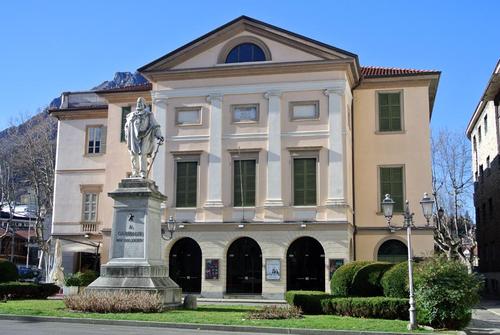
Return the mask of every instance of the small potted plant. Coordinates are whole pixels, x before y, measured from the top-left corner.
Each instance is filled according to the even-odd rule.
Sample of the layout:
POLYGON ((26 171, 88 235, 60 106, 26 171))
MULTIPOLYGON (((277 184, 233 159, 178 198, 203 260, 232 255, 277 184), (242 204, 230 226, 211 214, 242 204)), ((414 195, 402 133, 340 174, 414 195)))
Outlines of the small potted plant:
POLYGON ((65 296, 78 294, 81 283, 80 276, 77 275, 79 274, 70 274, 65 280, 65 284, 63 287, 63 293, 65 296))

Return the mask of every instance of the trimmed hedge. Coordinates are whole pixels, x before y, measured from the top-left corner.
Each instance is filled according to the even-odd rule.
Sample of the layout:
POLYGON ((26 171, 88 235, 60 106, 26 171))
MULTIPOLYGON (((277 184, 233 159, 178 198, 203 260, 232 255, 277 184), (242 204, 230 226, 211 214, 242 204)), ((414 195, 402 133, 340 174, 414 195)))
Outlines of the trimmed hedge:
POLYGON ((383 292, 385 297, 405 298, 409 296, 408 281, 408 262, 403 262, 395 265, 390 269, 385 272, 381 280, 381 284, 383 288, 383 292))
POLYGON ((333 296, 348 296, 351 288, 352 281, 357 271, 364 266, 374 262, 368 261, 356 261, 343 265, 336 270, 333 275, 330 283, 331 291, 333 296))
POLYGON ((409 304, 408 299, 381 297, 355 297, 351 298, 335 297, 328 299, 323 299, 321 302, 324 313, 327 314, 356 317, 371 318, 392 319, 409 320, 409 304))
POLYGON ((331 298, 332 296, 322 291, 289 291, 285 293, 285 298, 287 302, 291 305, 298 307, 302 310, 304 314, 322 314, 323 310, 321 304, 321 300, 331 298))
POLYGON ((98 276, 96 272, 91 270, 88 270, 84 272, 79 272, 70 275, 65 278, 65 285, 68 286, 75 286, 82 287, 90 285, 93 281, 97 279, 98 276))
POLYGON ((0 259, 0 283, 5 282, 15 281, 19 279, 19 276, 18 271, 16 265, 9 261, 0 259))
POLYGON ((359 269, 354 275, 349 293, 352 296, 366 297, 377 296, 383 296, 383 290, 380 282, 385 272, 395 265, 393 263, 379 262, 374 262, 376 263, 367 264, 359 269))
POLYGON ((59 292, 60 289, 57 285, 48 283, 42 284, 38 284, 23 282, 8 282, 6 283, 0 283, 0 298, 15 299, 44 299, 55 294, 59 292))

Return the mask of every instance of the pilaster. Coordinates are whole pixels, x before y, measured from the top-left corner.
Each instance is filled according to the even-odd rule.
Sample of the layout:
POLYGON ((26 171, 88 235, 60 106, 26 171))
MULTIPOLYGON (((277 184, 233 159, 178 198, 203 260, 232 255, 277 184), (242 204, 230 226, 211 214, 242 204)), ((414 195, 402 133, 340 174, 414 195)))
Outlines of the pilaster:
POLYGON ((268 101, 268 137, 267 160, 267 178, 266 199, 264 203, 265 207, 283 207, 282 192, 281 159, 281 91, 269 91, 263 94, 268 101))
POLYGON ((204 207, 209 208, 223 208, 222 195, 222 108, 223 94, 209 94, 206 99, 210 104, 209 148, 208 157, 208 164, 207 197, 204 207))
MULTIPOLYGON (((161 193, 166 194, 166 178, 165 180, 166 172, 166 145, 160 147, 156 156, 154 164, 152 168, 152 180, 155 180, 161 193)), ((167 98, 153 98, 153 110, 155 118, 160 126, 161 131, 164 138, 168 137, 166 131, 167 128, 167 98)))
POLYGON ((344 137, 345 129, 344 116, 344 108, 345 90, 339 88, 325 89, 324 93, 328 98, 328 125, 329 129, 328 148, 328 197, 326 201, 326 206, 346 206, 345 191, 345 181, 344 160, 346 159, 344 137))

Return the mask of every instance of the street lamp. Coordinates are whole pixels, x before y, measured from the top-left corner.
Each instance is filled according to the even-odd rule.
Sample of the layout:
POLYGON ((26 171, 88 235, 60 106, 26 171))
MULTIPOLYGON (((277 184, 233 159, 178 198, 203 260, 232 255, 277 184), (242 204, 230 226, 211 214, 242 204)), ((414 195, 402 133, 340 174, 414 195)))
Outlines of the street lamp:
POLYGON ((165 228, 162 224, 161 231, 161 238, 167 241, 171 240, 173 237, 174 232, 175 232, 177 227, 177 223, 173 216, 169 216, 166 226, 166 230, 165 232, 165 228), (167 232, 170 233, 170 236, 167 235, 167 232))
POLYGON ((414 296, 413 277, 413 259, 411 243, 411 232, 412 228, 417 229, 424 229, 428 227, 433 211, 434 201, 424 192, 424 196, 420 202, 423 214, 427 222, 426 227, 416 227, 413 223, 413 219, 414 213, 410 212, 408 199, 405 203, 405 209, 403 215, 403 227, 398 227, 391 225, 391 221, 393 214, 393 210, 395 202, 391 199, 389 194, 386 194, 385 197, 381 203, 383 212, 391 232, 399 230, 406 229, 407 231, 408 266, 409 284, 409 301, 410 305, 409 312, 410 322, 408 326, 409 331, 417 328, 416 319, 416 312, 414 296))

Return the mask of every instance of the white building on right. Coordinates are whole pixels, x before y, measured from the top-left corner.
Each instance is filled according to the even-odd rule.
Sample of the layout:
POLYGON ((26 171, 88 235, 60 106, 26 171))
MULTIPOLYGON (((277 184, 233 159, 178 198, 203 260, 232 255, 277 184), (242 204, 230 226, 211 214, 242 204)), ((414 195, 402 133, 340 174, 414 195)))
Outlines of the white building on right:
POLYGON ((500 263, 498 259, 500 255, 500 135, 500 115, 499 107, 500 101, 500 59, 496 65, 484 92, 467 127, 467 135, 472 144, 472 169, 474 177, 474 202, 476 217, 477 234, 479 258, 479 271, 485 275, 485 288, 487 293, 494 295, 500 295, 499 287, 500 277, 500 263))

